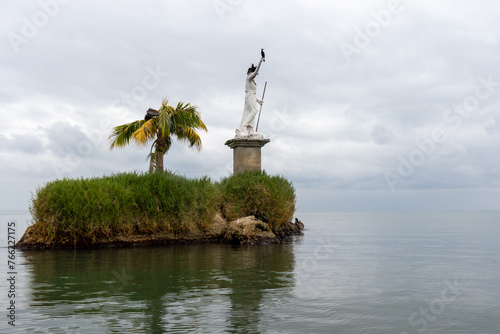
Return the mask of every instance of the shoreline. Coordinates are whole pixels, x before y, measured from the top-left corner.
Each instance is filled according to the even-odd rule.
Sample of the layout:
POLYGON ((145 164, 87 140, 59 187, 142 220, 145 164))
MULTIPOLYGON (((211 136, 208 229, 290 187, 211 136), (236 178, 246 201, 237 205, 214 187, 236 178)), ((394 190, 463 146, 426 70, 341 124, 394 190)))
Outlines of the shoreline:
POLYGON ((279 231, 272 231, 268 224, 252 216, 246 216, 230 222, 218 215, 215 223, 207 230, 193 229, 178 233, 173 232, 137 233, 127 234, 121 233, 111 236, 106 236, 94 242, 82 239, 76 241, 62 235, 56 244, 37 241, 36 224, 29 226, 16 244, 15 248, 23 251, 30 250, 75 249, 118 248, 127 248, 184 244, 201 244, 205 243, 220 244, 253 245, 260 245, 277 244, 290 237, 297 235, 303 235, 304 226, 300 220, 283 225, 279 231))

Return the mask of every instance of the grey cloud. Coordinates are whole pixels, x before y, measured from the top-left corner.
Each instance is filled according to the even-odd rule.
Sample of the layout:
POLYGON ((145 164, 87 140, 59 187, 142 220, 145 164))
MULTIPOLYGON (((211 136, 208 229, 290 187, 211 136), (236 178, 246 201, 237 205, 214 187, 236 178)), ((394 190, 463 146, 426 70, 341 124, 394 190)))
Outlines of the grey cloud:
POLYGON ((490 120, 489 120, 486 126, 486 132, 492 135, 497 133, 500 132, 500 117, 497 116, 490 120))
MULTIPOLYGON (((41 181, 55 177, 51 164, 56 163, 65 168, 65 175, 75 177, 147 169, 146 150, 132 147, 109 152, 106 138, 112 126, 142 118, 146 108, 159 106, 162 98, 169 97, 172 103, 183 100, 199 105, 210 131, 204 135, 204 149, 199 153, 188 150, 183 143, 176 143, 165 159, 168 168, 190 176, 208 175, 215 178, 224 177, 231 168, 232 151, 223 145, 233 134, 243 109, 245 70, 249 65, 258 61, 260 48, 265 47, 267 58, 257 79, 260 96, 264 82, 268 82, 260 129, 270 136, 272 142, 263 149, 263 166, 267 171, 289 176, 304 189, 304 208, 316 208, 315 200, 326 211, 336 199, 347 208, 375 207, 372 202, 388 208, 399 208, 402 200, 395 201, 385 181, 384 172, 398 173, 400 158, 415 159, 421 150, 416 143, 428 140, 435 129, 443 128, 448 140, 435 144, 435 150, 396 187, 407 201, 415 199, 414 208, 440 188, 463 189, 465 199, 484 185, 498 185, 498 138, 500 120, 496 114, 500 103, 500 86, 469 115, 453 112, 454 106, 473 94, 480 78, 492 77, 500 83, 497 59, 500 49, 496 36, 498 2, 487 1, 480 6, 465 3, 452 7, 430 1, 402 2, 404 9, 347 62, 339 46, 343 42, 352 44, 357 31, 373 18, 370 13, 385 9, 388 4, 379 2, 330 2, 326 3, 245 1, 238 2, 221 16, 210 1, 124 2, 120 4, 72 1, 60 9, 59 13, 15 54, 6 39, 1 45, 0 66, 5 82, 0 91, 0 111, 2 115, 0 154, 9 158, 11 169, 22 162, 15 152, 39 158, 41 181), (141 90, 148 69, 158 67, 169 75, 153 89, 141 90), (104 140, 97 141, 91 134, 105 117, 111 118, 110 124, 101 130, 104 140), (81 159, 69 169, 66 158, 72 154, 81 159), (145 93, 128 105, 122 101, 135 93, 145 93), (17 127, 19 117, 23 119, 24 128, 17 127), (87 152, 84 146, 90 142, 93 148, 87 152)), ((11 2, 0 15, 0 31, 5 37, 10 32, 20 33, 23 19, 40 8, 37 3, 11 2)))
POLYGON ((17 152, 20 153, 33 154, 33 155, 41 153, 43 151, 44 147, 42 140, 38 137, 32 135, 26 134, 13 135, 11 139, 6 136, 0 133, 0 138, 1 144, 0 149, 3 151, 17 152))
POLYGON ((382 145, 391 142, 394 137, 394 135, 392 131, 386 127, 382 125, 376 125, 373 129, 370 135, 375 142, 376 143, 380 145, 382 145))
POLYGON ((65 122, 58 122, 53 124, 45 130, 48 141, 47 148, 53 153, 57 156, 62 157, 66 156, 68 153, 75 152, 78 146, 90 141, 85 134, 84 134, 79 126, 75 126, 65 122))

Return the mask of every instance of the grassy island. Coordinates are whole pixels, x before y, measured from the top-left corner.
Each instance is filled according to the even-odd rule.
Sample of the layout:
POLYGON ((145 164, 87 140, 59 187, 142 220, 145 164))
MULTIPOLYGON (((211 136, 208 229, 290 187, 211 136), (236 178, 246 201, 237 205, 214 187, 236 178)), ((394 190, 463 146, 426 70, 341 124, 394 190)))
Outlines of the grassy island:
POLYGON ((167 171, 154 173, 126 173, 94 178, 68 179, 55 180, 38 189, 32 197, 30 209, 33 218, 33 222, 19 242, 18 247, 27 248, 91 247, 186 242, 220 241, 229 221, 254 214, 267 222, 266 227, 278 236, 283 236, 291 231, 290 226, 295 209, 295 190, 290 181, 280 176, 271 176, 263 172, 252 172, 230 176, 218 182, 212 182, 210 178, 190 179, 167 171))

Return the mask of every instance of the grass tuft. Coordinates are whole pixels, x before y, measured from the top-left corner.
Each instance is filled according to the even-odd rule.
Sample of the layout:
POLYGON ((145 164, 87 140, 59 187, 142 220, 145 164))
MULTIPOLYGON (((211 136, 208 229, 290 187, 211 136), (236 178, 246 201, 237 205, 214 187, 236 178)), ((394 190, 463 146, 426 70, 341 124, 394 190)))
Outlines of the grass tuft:
POLYGON ((236 174, 221 180, 219 185, 222 205, 221 210, 224 216, 230 221, 245 216, 250 215, 255 210, 268 219, 273 231, 277 230, 284 224, 290 222, 295 211, 295 190, 291 182, 281 176, 270 176, 263 172, 249 172, 241 174, 236 174))

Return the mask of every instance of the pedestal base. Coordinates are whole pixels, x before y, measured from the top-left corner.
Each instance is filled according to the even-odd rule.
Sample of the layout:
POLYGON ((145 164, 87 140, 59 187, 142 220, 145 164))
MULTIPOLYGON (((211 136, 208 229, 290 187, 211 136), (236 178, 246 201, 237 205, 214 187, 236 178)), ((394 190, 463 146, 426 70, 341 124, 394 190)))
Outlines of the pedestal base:
POLYGON ((237 138, 226 141, 225 145, 229 146, 233 151, 233 174, 237 174, 242 173, 249 171, 261 171, 261 147, 270 142, 270 139, 246 139, 237 138))

